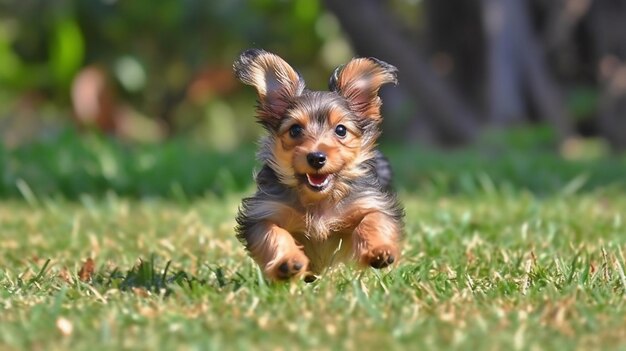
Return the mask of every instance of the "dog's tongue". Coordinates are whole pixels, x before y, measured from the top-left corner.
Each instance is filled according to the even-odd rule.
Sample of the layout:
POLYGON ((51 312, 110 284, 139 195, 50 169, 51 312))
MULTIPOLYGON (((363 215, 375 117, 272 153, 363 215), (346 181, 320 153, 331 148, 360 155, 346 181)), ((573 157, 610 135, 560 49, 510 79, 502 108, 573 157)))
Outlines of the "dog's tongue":
POLYGON ((325 185, 326 182, 329 176, 330 175, 312 174, 307 174, 307 179, 310 185, 318 187, 321 186, 325 185))

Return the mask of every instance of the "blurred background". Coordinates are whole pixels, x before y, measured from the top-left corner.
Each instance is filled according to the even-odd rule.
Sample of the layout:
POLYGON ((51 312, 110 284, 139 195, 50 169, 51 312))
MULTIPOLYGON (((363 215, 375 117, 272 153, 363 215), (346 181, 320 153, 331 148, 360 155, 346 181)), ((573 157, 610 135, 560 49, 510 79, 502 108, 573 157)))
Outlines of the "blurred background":
POLYGON ((147 0, 0 0, 0 164, 3 168, 0 195, 59 194, 71 197, 87 192, 115 192, 139 196, 177 194, 182 197, 250 186, 254 144, 262 130, 253 122, 255 92, 232 77, 232 62, 245 48, 258 47, 277 53, 303 74, 310 89, 325 89, 331 70, 355 56, 375 56, 398 67, 400 85, 383 89, 385 123, 382 143, 399 169, 401 183, 410 188, 426 177, 430 184, 481 184, 459 178, 456 170, 483 170, 495 159, 504 160, 501 168, 486 171, 489 177, 535 189, 563 187, 580 174, 587 174, 581 184, 601 183, 622 177, 623 153, 626 146, 626 0, 444 0, 353 0, 349 1, 193 0, 156 2, 147 0), (592 172, 589 162, 601 163, 599 172, 592 172), (555 176, 549 169, 566 169, 555 176))

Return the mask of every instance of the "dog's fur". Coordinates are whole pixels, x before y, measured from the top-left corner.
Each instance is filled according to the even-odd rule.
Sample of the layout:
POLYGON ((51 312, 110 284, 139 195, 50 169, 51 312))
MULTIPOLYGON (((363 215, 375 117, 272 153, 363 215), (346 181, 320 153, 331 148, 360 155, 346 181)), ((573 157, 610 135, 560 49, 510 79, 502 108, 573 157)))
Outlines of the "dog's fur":
POLYGON ((244 51, 234 65, 235 74, 243 83, 254 86, 258 93, 257 119, 269 133, 262 139, 258 156, 263 165, 256 177, 258 188, 256 194, 243 200, 237 219, 237 235, 269 279, 276 280, 303 277, 307 280, 319 274, 333 263, 352 258, 361 265, 382 268, 398 261, 403 228, 403 211, 390 187, 391 173, 388 162, 376 148, 381 123, 379 89, 385 83, 397 83, 395 67, 374 58, 357 58, 336 69, 330 78, 330 92, 308 91, 300 75, 280 57, 259 49, 244 51), (317 154, 321 159, 309 160, 317 154))

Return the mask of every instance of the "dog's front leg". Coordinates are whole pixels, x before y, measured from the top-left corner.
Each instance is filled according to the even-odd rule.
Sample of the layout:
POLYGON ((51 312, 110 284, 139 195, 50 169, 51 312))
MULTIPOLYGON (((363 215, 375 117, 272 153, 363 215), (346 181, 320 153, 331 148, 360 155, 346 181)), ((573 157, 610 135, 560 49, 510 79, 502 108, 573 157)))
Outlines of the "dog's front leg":
POLYGON ((304 274, 307 270, 309 264, 309 260, 300 247, 289 232, 275 224, 267 221, 254 224, 244 236, 247 248, 253 258, 263 270, 267 277, 273 280, 283 280, 304 274))
POLYGON ((354 230, 352 240, 354 256, 359 263, 366 266, 370 266, 374 268, 383 268, 397 261, 399 257, 399 242, 401 237, 399 224, 391 217, 381 212, 371 212, 366 214, 354 230))

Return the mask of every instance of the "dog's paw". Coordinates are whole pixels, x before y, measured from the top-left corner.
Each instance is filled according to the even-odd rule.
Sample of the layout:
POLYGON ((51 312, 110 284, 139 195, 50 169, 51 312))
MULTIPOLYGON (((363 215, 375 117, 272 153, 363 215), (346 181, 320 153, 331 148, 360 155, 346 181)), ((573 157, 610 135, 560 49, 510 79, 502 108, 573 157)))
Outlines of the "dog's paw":
POLYGON ((287 280, 293 277, 298 276, 303 274, 307 271, 309 260, 303 253, 300 253, 296 255, 287 256, 281 259, 273 265, 268 271, 268 275, 275 280, 287 280))
POLYGON ((386 267, 394 263, 398 258, 398 254, 396 248, 390 245, 381 245, 370 250, 365 254, 361 261, 366 264, 374 268, 379 269, 386 267))

